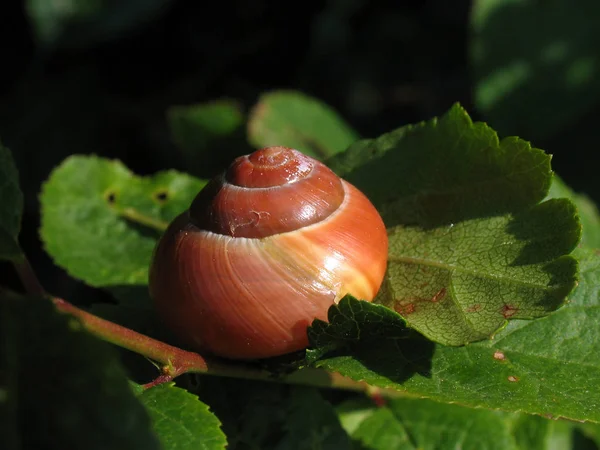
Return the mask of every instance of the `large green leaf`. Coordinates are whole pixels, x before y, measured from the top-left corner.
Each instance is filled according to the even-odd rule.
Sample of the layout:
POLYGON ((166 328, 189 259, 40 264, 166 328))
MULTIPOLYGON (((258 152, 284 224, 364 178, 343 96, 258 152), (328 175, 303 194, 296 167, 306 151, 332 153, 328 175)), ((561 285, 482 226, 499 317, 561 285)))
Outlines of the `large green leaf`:
POLYGON ((475 105, 501 134, 515 134, 536 140, 546 138, 569 127, 600 99, 600 62, 597 49, 600 45, 600 30, 597 25, 597 18, 600 14, 600 3, 594 0, 581 0, 574 8, 571 0, 556 0, 542 4, 534 0, 478 0, 473 3, 471 15, 471 48, 470 57, 475 86, 475 105))
POLYGON ((226 438, 220 428, 220 422, 209 410, 208 406, 198 400, 196 396, 180 388, 174 386, 174 383, 165 383, 143 391, 138 397, 148 412, 152 421, 153 429, 165 449, 196 450, 211 450, 224 449, 227 443, 226 438))
POLYGON ((424 346, 421 339, 381 339, 369 345, 352 344, 356 352, 333 352, 319 360, 316 365, 377 386, 394 388, 412 395, 427 397, 440 401, 514 412, 519 411, 551 417, 559 417, 600 422, 600 358, 596 350, 600 337, 600 331, 597 325, 600 321, 600 258, 594 251, 579 249, 576 254, 580 259, 581 277, 578 287, 569 297, 568 304, 546 317, 538 320, 513 320, 492 339, 460 347, 438 345, 424 346), (420 369, 411 368, 406 362, 419 362, 420 369))
POLYGON ((385 406, 377 408, 363 400, 354 400, 343 403, 337 408, 342 423, 359 448, 367 448, 373 450, 404 450, 454 448, 481 450, 540 450, 567 449, 571 447, 573 425, 566 422, 553 421, 539 417, 520 414, 510 414, 480 409, 472 409, 457 405, 447 405, 423 399, 397 399, 388 401, 385 406))
MULTIPOLYGON (((57 312, 47 299, 4 295, 0 300, 0 340, 3 350, 0 354, 0 392, 4 393, 0 402, 4 424, 12 425, 13 448, 126 449, 159 450, 159 444, 151 429, 150 420, 131 390, 124 372, 112 347, 89 334, 78 320, 57 312)), ((8 435, 2 432, 2 438, 8 435)))
POLYGON ((22 256, 18 241, 18 237, 21 225, 21 217, 23 210, 23 195, 19 186, 18 173, 10 151, 0 143, 0 199, 2 199, 0 203, 0 259, 16 260, 22 256))
POLYGON ((517 138, 509 138, 499 141, 495 132, 484 123, 474 123, 460 106, 456 105, 443 117, 413 126, 404 127, 373 140, 361 141, 329 161, 335 170, 366 193, 380 211, 388 227, 390 247, 388 269, 382 290, 377 301, 397 311, 407 319, 409 325, 433 340, 449 345, 460 345, 489 337, 504 325, 507 319, 540 317, 556 309, 575 285, 577 268, 575 260, 567 256, 579 241, 581 232, 574 206, 566 199, 538 203, 546 196, 551 183, 550 156, 517 138))
POLYGON ((152 177, 137 177, 118 161, 111 161, 92 156, 74 156, 65 160, 52 174, 44 186, 41 197, 42 211, 41 235, 46 249, 58 265, 62 266, 73 276, 93 286, 146 284, 151 255, 156 241, 161 232, 176 215, 187 209, 193 198, 206 182, 175 171, 161 172, 152 177))
POLYGON ((275 91, 262 96, 251 112, 248 124, 249 139, 252 145, 258 148, 267 146, 280 145, 291 147, 319 159, 325 159, 344 150, 358 139, 357 135, 330 107, 318 100, 307 96, 299 92, 289 91, 275 91))

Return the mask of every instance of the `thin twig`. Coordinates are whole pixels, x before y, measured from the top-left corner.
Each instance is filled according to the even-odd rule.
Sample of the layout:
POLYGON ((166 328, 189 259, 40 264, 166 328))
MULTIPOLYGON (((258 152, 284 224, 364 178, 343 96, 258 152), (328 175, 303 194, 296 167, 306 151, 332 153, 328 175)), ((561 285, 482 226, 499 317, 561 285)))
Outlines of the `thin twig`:
POLYGON ((239 364, 222 362, 204 357, 197 353, 188 351, 175 347, 96 316, 81 309, 60 298, 52 298, 58 310, 76 316, 91 333, 104 340, 147 357, 162 364, 162 374, 143 387, 149 388, 165 382, 171 381, 182 374, 191 373, 294 384, 306 385, 323 388, 336 388, 363 392, 370 396, 395 396, 402 395, 399 391, 388 389, 381 389, 371 386, 364 382, 357 382, 338 373, 331 373, 321 369, 313 368, 302 369, 286 376, 276 377, 270 372, 239 364))
POLYGON ((35 273, 26 256, 23 254, 21 259, 13 261, 13 265, 21 281, 26 292, 29 294, 37 296, 45 297, 46 293, 35 273))

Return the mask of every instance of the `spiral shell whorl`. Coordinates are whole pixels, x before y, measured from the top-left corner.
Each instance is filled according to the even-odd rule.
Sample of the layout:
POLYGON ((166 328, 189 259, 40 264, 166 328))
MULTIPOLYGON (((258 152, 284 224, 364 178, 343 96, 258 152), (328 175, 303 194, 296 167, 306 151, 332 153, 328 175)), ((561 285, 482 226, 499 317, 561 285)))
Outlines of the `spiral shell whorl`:
POLYGON ((193 223, 200 228, 217 233, 235 237, 262 238, 299 229, 320 222, 329 216, 343 203, 345 193, 341 181, 329 168, 317 161, 295 150, 284 147, 269 147, 236 159, 224 175, 212 181, 196 198, 190 208, 190 217, 193 223))

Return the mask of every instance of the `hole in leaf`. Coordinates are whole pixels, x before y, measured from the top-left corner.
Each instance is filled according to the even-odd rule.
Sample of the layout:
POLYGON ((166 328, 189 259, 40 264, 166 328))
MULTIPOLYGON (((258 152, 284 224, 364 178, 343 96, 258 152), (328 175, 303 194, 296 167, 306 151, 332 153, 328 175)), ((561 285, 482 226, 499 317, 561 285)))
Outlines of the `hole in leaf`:
POLYGON ((117 193, 114 191, 107 191, 104 196, 107 202, 112 205, 115 204, 115 203, 117 199, 117 193))
POLYGON ((162 190, 154 193, 154 197, 157 202, 162 204, 166 202, 168 200, 169 196, 169 195, 168 191, 164 190, 162 190))

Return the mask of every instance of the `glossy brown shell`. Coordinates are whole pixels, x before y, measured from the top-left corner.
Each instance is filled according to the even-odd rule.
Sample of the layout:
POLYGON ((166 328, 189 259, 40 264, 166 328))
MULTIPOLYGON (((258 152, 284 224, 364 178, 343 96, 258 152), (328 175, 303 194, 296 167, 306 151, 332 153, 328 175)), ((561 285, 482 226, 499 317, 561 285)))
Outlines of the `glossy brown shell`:
POLYGON ((366 197, 352 185, 340 179, 323 164, 294 150, 281 147, 271 147, 237 159, 225 174, 215 179, 196 197, 191 207, 172 222, 156 249, 150 275, 150 291, 160 315, 177 334, 194 348, 207 350, 221 356, 237 359, 267 358, 302 349, 308 345, 306 329, 315 318, 326 320, 328 307, 348 293, 365 300, 372 300, 381 285, 387 262, 387 233, 378 212, 366 197))

